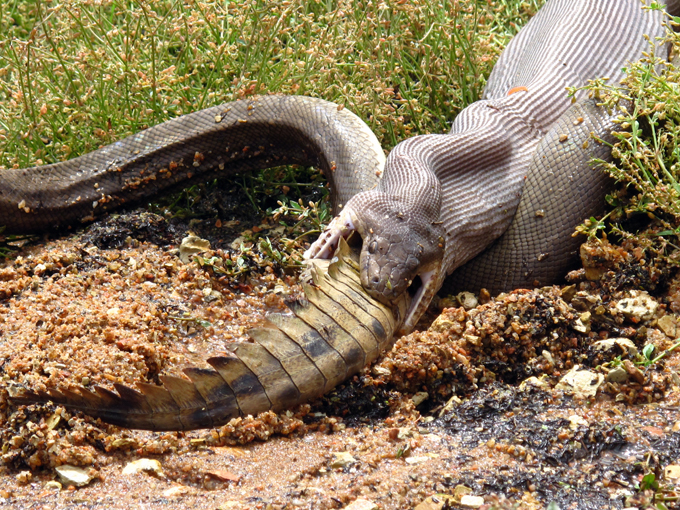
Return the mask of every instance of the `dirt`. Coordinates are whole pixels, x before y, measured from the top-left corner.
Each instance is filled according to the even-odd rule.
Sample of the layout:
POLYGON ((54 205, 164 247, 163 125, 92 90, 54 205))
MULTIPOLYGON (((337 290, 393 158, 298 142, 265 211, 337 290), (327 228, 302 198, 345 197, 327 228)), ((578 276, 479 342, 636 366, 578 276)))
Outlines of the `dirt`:
POLYGON ((674 351, 652 362, 655 356, 674 346, 680 331, 680 281, 669 267, 654 262, 633 246, 616 247, 594 241, 581 250, 587 268, 570 274, 568 285, 507 293, 467 310, 448 297, 431 310, 429 328, 398 339, 392 352, 324 398, 288 412, 238 419, 219 429, 177 433, 157 433, 120 429, 52 405, 16 406, 8 401, 8 387, 20 384, 34 389, 157 382, 159 374, 178 374, 185 366, 205 366, 204 358, 224 353, 269 311, 282 311, 285 297, 300 292, 295 278, 256 251, 230 246, 236 232, 246 229, 245 248, 257 229, 265 235, 273 225, 191 225, 211 241, 212 249, 187 265, 179 260, 178 245, 187 228, 139 211, 100 222, 78 234, 33 243, 0 264, 0 442, 0 508, 178 508, 242 509, 343 508, 362 498, 382 509, 457 507, 465 493, 483 498, 483 507, 541 509, 553 502, 563 509, 646 507, 654 496, 673 508, 680 439, 678 356, 674 351), (597 393, 578 395, 558 383, 578 366, 593 379, 597 393), (92 479, 82 487, 59 481, 55 468, 65 465, 82 467, 92 479), (158 460, 160 469, 124 475, 127 463, 144 458, 158 460), (603 352, 594 343, 611 338, 629 339, 640 353, 636 357, 619 344, 603 352), (622 301, 642 303, 633 313, 622 301), (624 380, 606 380, 616 368, 624 380), (654 353, 644 358, 645 345, 654 345, 654 353))

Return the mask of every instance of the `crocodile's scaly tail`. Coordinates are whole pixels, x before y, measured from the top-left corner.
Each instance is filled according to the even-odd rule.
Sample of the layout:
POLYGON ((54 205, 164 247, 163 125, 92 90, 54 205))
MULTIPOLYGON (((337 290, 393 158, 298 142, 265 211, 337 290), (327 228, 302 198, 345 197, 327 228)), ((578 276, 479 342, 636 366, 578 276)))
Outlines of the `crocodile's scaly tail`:
POLYGON ((97 386, 91 391, 84 388, 40 391, 33 391, 20 387, 11 388, 11 399, 16 403, 53 402, 123 427, 152 430, 186 430, 219 426, 238 416, 253 415, 270 410, 282 410, 324 394, 371 362, 390 345, 405 313, 408 297, 404 295, 392 310, 367 295, 360 285, 357 256, 343 240, 332 261, 313 260, 305 274, 304 292, 306 297, 287 303, 293 314, 270 314, 263 325, 248 332, 254 342, 237 344, 232 356, 211 358, 206 361, 212 368, 185 368, 184 373, 189 379, 167 375, 160 376, 163 386, 138 382, 139 392, 120 384, 114 384, 116 392, 97 386))

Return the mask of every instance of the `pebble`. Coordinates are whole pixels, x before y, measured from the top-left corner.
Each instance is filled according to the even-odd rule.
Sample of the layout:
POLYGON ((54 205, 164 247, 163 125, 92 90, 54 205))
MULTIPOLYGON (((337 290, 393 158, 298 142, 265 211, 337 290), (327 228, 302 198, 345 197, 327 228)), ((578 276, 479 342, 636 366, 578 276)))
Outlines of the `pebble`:
POLYGON ((465 495, 461 497, 460 504, 465 507, 472 508, 480 508, 484 503, 484 498, 480 496, 465 495))
POLYGON ((548 377, 544 374, 539 377, 533 376, 526 379, 520 383, 519 388, 522 391, 526 390, 527 387, 534 387, 539 389, 548 390, 550 389, 550 385, 548 381, 548 377))
POLYGON ((669 465, 665 467, 664 471, 664 475, 666 479, 676 479, 680 478, 680 465, 669 465))
POLYGON ((186 264, 190 263, 193 259, 193 255, 206 251, 210 249, 210 242, 197 236, 191 234, 182 239, 179 251, 179 257, 182 262, 186 264))
POLYGON ((429 398, 429 394, 426 392, 416 392, 411 398, 411 399, 416 407, 429 398))
POLYGON ((657 320, 657 326, 669 337, 673 339, 678 338, 677 317, 673 315, 666 315, 657 320))
POLYGON ((143 472, 147 472, 160 477, 164 476, 161 464, 158 460, 154 459, 143 458, 127 463, 121 474, 127 475, 136 474, 143 472))
POLYGON ((426 456, 411 456, 405 458, 405 462, 408 464, 412 465, 424 463, 430 460, 430 457, 426 456))
POLYGON ((625 368, 620 366, 610 369, 606 377, 606 381, 616 383, 622 383, 627 381, 629 376, 625 368))
POLYGON ((435 494, 427 498, 415 507, 414 510, 441 510, 446 504, 448 508, 449 507, 457 503, 454 496, 445 494, 435 494))
POLYGON ((345 507, 344 506, 345 510, 379 510, 379 507, 373 502, 369 500, 359 498, 345 507))
POLYGON ((28 484, 32 479, 32 473, 29 471, 25 470, 18 473, 16 476, 17 483, 21 484, 22 485, 28 484))
POLYGON ((617 347, 618 347, 625 352, 630 356, 635 356, 638 354, 638 350, 636 346, 630 339, 626 338, 610 338, 602 340, 596 342, 592 345, 594 349, 602 351, 609 351, 617 347))
POLYGON ((330 467, 335 469, 336 468, 344 468, 357 461, 349 452, 336 452, 332 454, 334 455, 334 459, 331 463, 330 467))
POLYGON ((45 487, 46 489, 50 489, 61 490, 62 488, 62 484, 57 481, 53 480, 45 483, 45 487))
POLYGON ((56 473, 64 484, 79 487, 85 486, 92 481, 93 477, 89 475, 88 471, 78 467, 70 465, 63 465, 55 468, 56 473))
POLYGON ((565 374, 555 388, 573 396, 579 398, 587 398, 595 396, 598 389, 604 380, 604 376, 588 370, 581 370, 580 365, 576 365, 566 374, 565 374))
POLYGON ((478 305, 478 300, 474 294, 470 292, 465 291, 460 293, 455 297, 462 307, 463 306, 465 310, 470 310, 478 305))
POLYGON ((634 291, 630 291, 630 297, 625 298, 618 301, 614 304, 615 309, 623 313, 628 319, 647 320, 651 319, 656 312, 659 306, 658 302, 654 299, 645 291, 634 291))

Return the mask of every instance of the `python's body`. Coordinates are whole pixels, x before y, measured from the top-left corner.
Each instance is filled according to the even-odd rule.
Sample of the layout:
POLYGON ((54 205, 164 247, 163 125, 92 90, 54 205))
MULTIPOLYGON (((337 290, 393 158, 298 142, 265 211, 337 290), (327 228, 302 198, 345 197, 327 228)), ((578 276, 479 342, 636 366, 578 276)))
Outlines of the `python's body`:
MULTIPOLYGON (((208 360, 214 369, 187 369, 190 380, 165 377, 165 389, 143 384, 141 394, 118 385, 119 396, 101 389, 42 393, 24 392, 17 401, 54 400, 128 427, 178 429, 214 426, 234 416, 287 407, 326 391, 378 355, 398 328, 410 329, 452 270, 454 284, 497 291, 535 283, 548 284, 565 273, 577 248, 570 235, 579 220, 600 211, 609 180, 587 164, 591 157, 608 158, 608 148, 594 138, 609 139, 614 124, 610 115, 581 93, 573 106, 564 89, 603 76, 619 81, 626 63, 650 48, 645 34, 653 40, 663 35, 662 12, 642 10, 640 0, 550 0, 509 44, 491 73, 484 98, 465 109, 455 120, 450 134, 417 136, 398 144, 384 163, 378 143, 359 119, 329 103, 309 98, 272 96, 220 106, 171 121, 75 160, 35 169, 10 170, 0 172, 0 221, 12 231, 36 231, 79 219, 160 190, 183 179, 292 162, 320 165, 331 182, 337 216, 325 234, 308 250, 308 257, 331 257, 341 238, 356 230, 364 240, 359 265, 337 261, 306 290, 309 303, 291 305, 296 318, 278 316, 252 335, 255 342, 238 347, 233 357, 208 360)), ((667 7, 677 14, 679 5, 674 2, 667 7)))

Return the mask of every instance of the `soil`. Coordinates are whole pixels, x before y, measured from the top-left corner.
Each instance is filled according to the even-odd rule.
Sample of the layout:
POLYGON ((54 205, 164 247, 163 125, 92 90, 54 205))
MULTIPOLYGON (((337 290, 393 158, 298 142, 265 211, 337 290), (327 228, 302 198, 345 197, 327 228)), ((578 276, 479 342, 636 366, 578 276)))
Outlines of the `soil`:
POLYGON ((452 298, 440 298, 419 331, 398 339, 392 351, 326 397, 286 412, 234 420, 220 429, 162 433, 121 429, 50 404, 18 406, 10 402, 8 388, 20 385, 34 389, 157 382, 160 374, 179 374, 185 366, 206 366, 205 358, 223 354, 269 311, 282 311, 286 297, 300 292, 295 276, 247 245, 275 227, 268 224, 192 222, 191 229, 211 242, 212 248, 187 265, 179 259, 179 244, 190 225, 137 211, 100 221, 79 233, 31 243, 0 264, 0 444, 0 508, 153 508, 260 509, 323 508, 442 509, 478 502, 485 508, 545 509, 552 501, 561 509, 647 508, 655 497, 674 508, 680 446, 678 355, 672 349, 660 360, 653 359, 674 345, 680 333, 680 281, 669 267, 649 259, 634 246, 612 247, 605 241, 594 241, 581 248, 586 268, 570 274, 566 285, 506 293, 467 309, 452 298), (66 465, 81 467, 92 479, 81 487, 58 477, 57 468, 66 465), (126 475, 125 466, 138 459, 156 460, 149 469, 126 475), (589 382, 579 391, 564 383, 566 375, 584 375, 589 382), (625 339, 606 348, 596 342, 614 338, 625 339), (230 246, 236 234, 244 244, 230 246))

